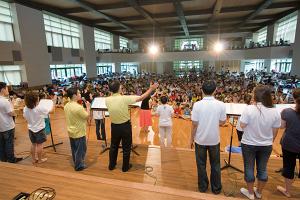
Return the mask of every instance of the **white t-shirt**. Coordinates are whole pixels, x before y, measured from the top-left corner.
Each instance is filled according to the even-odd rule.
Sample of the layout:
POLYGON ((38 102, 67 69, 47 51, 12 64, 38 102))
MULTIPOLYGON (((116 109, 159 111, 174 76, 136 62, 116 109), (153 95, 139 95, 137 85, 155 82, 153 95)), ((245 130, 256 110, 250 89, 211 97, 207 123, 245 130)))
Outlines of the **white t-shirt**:
POLYGON ((241 143, 249 145, 260 146, 267 146, 272 145, 273 141, 273 133, 272 128, 279 128, 281 125, 281 118, 279 112, 275 109, 277 108, 268 108, 262 105, 262 104, 259 104, 255 105, 251 105, 247 106, 240 118, 240 122, 248 125, 244 128, 244 132, 241 143))
POLYGON ((28 129, 35 133, 39 132, 40 131, 45 128, 45 119, 44 121, 45 116, 49 114, 50 111, 49 108, 47 108, 43 106, 37 105, 35 108, 31 109, 30 109, 26 107, 24 108, 23 115, 26 120, 28 124, 28 129))
POLYGON ((159 126, 164 126, 162 127, 168 126, 172 126, 172 115, 174 112, 173 108, 172 107, 172 106, 165 104, 163 105, 159 105, 157 108, 157 113, 159 116, 159 126))
POLYGON ((104 117, 103 118, 104 114, 104 111, 93 111, 93 118, 96 119, 103 119, 104 117))
POLYGON ((194 140, 197 144, 202 145, 206 145, 210 146, 212 145, 216 145, 220 143, 220 134, 219 125, 220 121, 225 121, 226 119, 226 107, 224 103, 215 99, 214 97, 205 97, 200 101, 195 103, 193 107, 191 119, 192 119, 192 121, 198 122, 198 125, 194 140))
POLYGON ((14 111, 13 105, 5 98, 6 97, 0 96, 0 128, 0 132, 4 132, 13 129, 15 126, 15 124, 12 117, 8 114, 14 111))

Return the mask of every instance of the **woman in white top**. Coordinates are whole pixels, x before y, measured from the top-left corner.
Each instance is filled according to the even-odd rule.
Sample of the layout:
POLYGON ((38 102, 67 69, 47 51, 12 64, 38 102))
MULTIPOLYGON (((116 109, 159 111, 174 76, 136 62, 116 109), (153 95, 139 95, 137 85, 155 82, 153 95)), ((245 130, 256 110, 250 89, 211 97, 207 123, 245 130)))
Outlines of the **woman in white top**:
POLYGON ((31 151, 32 155, 32 162, 33 164, 45 162, 48 158, 42 158, 43 143, 48 139, 46 139, 45 128, 45 121, 44 119, 49 113, 53 108, 53 104, 49 107, 40 104, 39 101, 39 95, 34 92, 30 91, 26 93, 25 98, 25 106, 23 115, 26 120, 28 124, 29 133, 29 137, 32 143, 31 151))
POLYGON ((168 100, 169 99, 165 96, 163 96, 162 95, 161 100, 162 105, 159 105, 157 109, 157 114, 159 117, 159 127, 160 143, 162 147, 165 147, 165 138, 167 138, 167 147, 170 147, 172 142, 172 117, 174 113, 173 107, 167 104, 168 100))
POLYGON ((279 112, 273 107, 270 87, 266 86, 260 85, 253 90, 254 96, 254 105, 250 105, 246 107, 240 119, 240 125, 244 132, 241 143, 242 145, 242 151, 244 163, 244 178, 247 184, 247 188, 241 188, 241 193, 250 199, 254 199, 254 193, 257 198, 262 198, 262 191, 268 179, 267 171, 266 167, 270 156, 272 151, 272 146, 274 139, 275 139, 281 124, 281 120, 279 112), (255 179, 254 172, 255 162, 257 171, 258 187, 254 189, 254 185, 255 179))

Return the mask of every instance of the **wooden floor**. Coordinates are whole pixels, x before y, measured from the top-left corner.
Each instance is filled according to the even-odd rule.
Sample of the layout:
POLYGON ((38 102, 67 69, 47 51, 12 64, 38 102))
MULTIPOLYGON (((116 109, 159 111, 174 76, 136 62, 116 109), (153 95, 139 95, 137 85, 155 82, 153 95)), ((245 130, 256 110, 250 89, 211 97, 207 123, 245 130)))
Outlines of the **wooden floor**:
MULTIPOLYGON (((157 119, 153 118, 153 131, 147 134, 140 134, 138 123, 138 109, 132 112, 133 136, 133 142, 140 145, 136 150, 140 153, 140 157, 132 154, 131 160, 134 168, 127 173, 121 173, 122 154, 119 153, 117 169, 113 171, 107 170, 108 160, 108 151, 100 156, 101 146, 101 142, 95 140, 95 126, 92 124, 88 129, 88 143, 87 161, 88 168, 84 171, 75 173, 87 175, 91 177, 97 177, 127 181, 149 185, 149 187, 160 186, 186 191, 197 192, 197 175, 194 151, 186 148, 188 144, 190 131, 190 121, 179 119, 174 119, 173 126, 173 144, 174 148, 160 148, 155 145, 159 144, 157 129, 157 119), (153 172, 145 172, 145 168, 148 170, 153 169, 153 172)), ((48 169, 66 172, 74 172, 72 165, 70 149, 63 112, 62 110, 57 109, 51 120, 55 142, 63 142, 62 145, 57 146, 57 153, 54 152, 52 148, 45 150, 48 160, 47 162, 39 165, 38 168, 48 169)), ((269 181, 263 194, 263 198, 275 200, 284 199, 276 190, 277 184, 283 184, 283 180, 280 174, 275 173, 275 170, 280 168, 282 164, 281 159, 275 156, 272 156, 268 165, 269 181)), ((230 169, 222 171, 223 193, 217 197, 220 198, 225 196, 242 197, 239 191, 240 187, 244 187, 243 175, 230 169)), ((26 125, 21 116, 17 118, 15 151, 20 155, 27 156, 30 145, 26 125)), ((221 148, 223 149, 229 144, 230 138, 231 126, 221 128, 221 148)), ((294 196, 292 199, 300 199, 300 185, 299 180, 296 180, 293 190, 294 196)), ((242 169, 243 163, 240 155, 233 155, 232 164, 242 169)), ((275 154, 280 152, 279 140, 281 136, 280 134, 274 145, 275 154)), ((19 163, 22 165, 27 165, 31 166, 31 159, 29 158, 19 163)), ((229 155, 226 153, 221 153, 222 162, 229 155)), ((173 199, 173 197, 159 196, 156 198, 167 199, 173 199)), ((109 120, 107 120, 106 126, 108 134, 110 131, 109 124, 109 120)), ((236 135, 234 135, 234 144, 237 145, 236 135)), ((23 192, 28 192, 36 188, 28 189, 23 192)), ((2 191, 3 184, 0 184, 0 191, 2 191)), ((47 185, 38 185, 35 187, 45 186, 47 185)), ((6 195, 4 191, 0 195, 6 195)), ((40 184, 45 184, 41 180, 40 184)), ((12 194, 7 191, 7 195, 12 194)), ((115 195, 112 191, 111 195, 115 195)))

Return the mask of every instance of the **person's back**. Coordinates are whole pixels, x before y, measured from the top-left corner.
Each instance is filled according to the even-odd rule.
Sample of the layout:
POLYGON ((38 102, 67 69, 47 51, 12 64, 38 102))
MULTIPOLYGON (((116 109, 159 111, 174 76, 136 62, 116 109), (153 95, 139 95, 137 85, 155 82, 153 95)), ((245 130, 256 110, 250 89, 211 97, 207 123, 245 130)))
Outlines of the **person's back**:
POLYGON ((86 121, 88 117, 88 113, 85 110, 81 105, 74 101, 70 101, 65 105, 64 110, 66 116, 67 130, 71 138, 79 138, 86 135, 86 121))
POLYGON ((221 116, 224 115, 225 110, 225 104, 222 102, 217 100, 213 97, 205 97, 200 101, 195 103, 194 106, 192 115, 197 115, 197 118, 199 122, 198 130, 196 131, 200 134, 196 134, 195 141, 196 142, 201 145, 215 145, 219 143, 220 141, 219 121, 221 116))
POLYGON ((245 144, 252 145, 259 145, 263 146, 272 145, 273 141, 273 134, 272 129, 277 122, 280 117, 278 111, 274 108, 268 108, 263 105, 259 103, 256 105, 251 105, 247 106, 244 112, 248 114, 246 115, 242 115, 241 120, 242 121, 247 122, 248 126, 244 128, 244 134, 241 142, 245 144))
POLYGON ((157 112, 159 116, 159 126, 172 126, 172 115, 174 111, 173 110, 172 106, 171 106, 167 104, 161 104, 163 105, 159 105, 157 109, 157 112))
POLYGON ((293 152, 300 152, 300 116, 295 110, 291 108, 286 108, 288 109, 284 109, 281 114, 282 118, 282 119, 286 121, 286 127, 285 132, 283 136, 281 141, 281 145, 285 147, 285 149, 286 149, 293 152))

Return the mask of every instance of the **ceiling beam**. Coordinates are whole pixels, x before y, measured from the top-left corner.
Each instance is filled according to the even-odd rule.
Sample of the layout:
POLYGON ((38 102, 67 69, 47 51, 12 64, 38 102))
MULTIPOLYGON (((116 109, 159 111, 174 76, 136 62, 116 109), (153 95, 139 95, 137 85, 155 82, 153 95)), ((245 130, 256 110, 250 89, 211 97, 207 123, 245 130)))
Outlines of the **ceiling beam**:
POLYGON ((238 24, 237 28, 240 28, 241 27, 249 21, 253 19, 260 13, 265 9, 269 7, 273 2, 273 0, 264 0, 264 2, 260 4, 256 10, 248 15, 240 24, 238 24))
POLYGON ((158 25, 158 24, 146 10, 140 6, 136 0, 127 0, 127 3, 132 7, 145 18, 149 21, 152 22, 150 23, 154 25, 158 25))
POLYGON ((115 24, 120 26, 129 31, 136 32, 138 32, 137 31, 125 24, 121 22, 113 17, 106 14, 100 11, 94 9, 93 5, 89 3, 85 2, 81 0, 70 0, 68 1, 74 2, 78 4, 87 11, 91 12, 96 15, 109 21, 115 24))
MULTIPOLYGON (((253 11, 258 7, 254 5, 255 6, 242 6, 226 7, 222 7, 220 13, 228 13, 244 11, 253 11)), ((299 1, 293 1, 291 2, 280 2, 271 4, 270 6, 265 9, 271 9, 289 7, 297 7, 299 3, 299 1)), ((184 11, 185 16, 193 16, 208 15, 212 13, 213 9, 210 8, 208 9, 194 10, 184 11)), ((177 14, 174 12, 171 12, 167 13, 162 13, 154 14, 151 16, 155 19, 162 18, 166 18, 177 17, 177 14)), ((118 20, 122 21, 133 21, 140 20, 142 19, 140 15, 137 16, 123 17, 118 20)), ((93 21, 96 23, 107 23, 107 20, 103 19, 93 21)))
POLYGON ((223 0, 216 0, 216 1, 213 7, 213 13, 209 21, 210 24, 213 20, 215 20, 215 19, 220 13, 222 8, 223 2, 223 0))
POLYGON ((272 18, 273 19, 266 22, 262 23, 260 27, 254 30, 254 32, 255 32, 264 27, 267 26, 271 25, 275 23, 282 18, 298 10, 299 8, 300 10, 300 5, 299 3, 299 7, 294 8, 283 12, 276 15, 276 17, 272 18))
MULTIPOLYGON (((124 2, 119 2, 117 3, 103 4, 99 5, 95 5, 95 9, 98 10, 102 11, 107 10, 115 9, 119 9, 131 7, 128 3, 124 2)), ((140 6, 155 5, 168 3, 172 3, 174 1, 172 0, 145 0, 137 0, 137 1, 140 6)), ((76 8, 71 8, 65 9, 65 12, 68 14, 74 13, 85 12, 85 10, 81 7, 74 7, 76 8)), ((179 0, 182 1, 192 1, 190 0, 179 0)))
POLYGON ((173 4, 176 10, 176 12, 180 21, 181 25, 186 37, 189 37, 189 33, 185 17, 184 13, 183 8, 180 1, 178 0, 173 0, 173 4))

